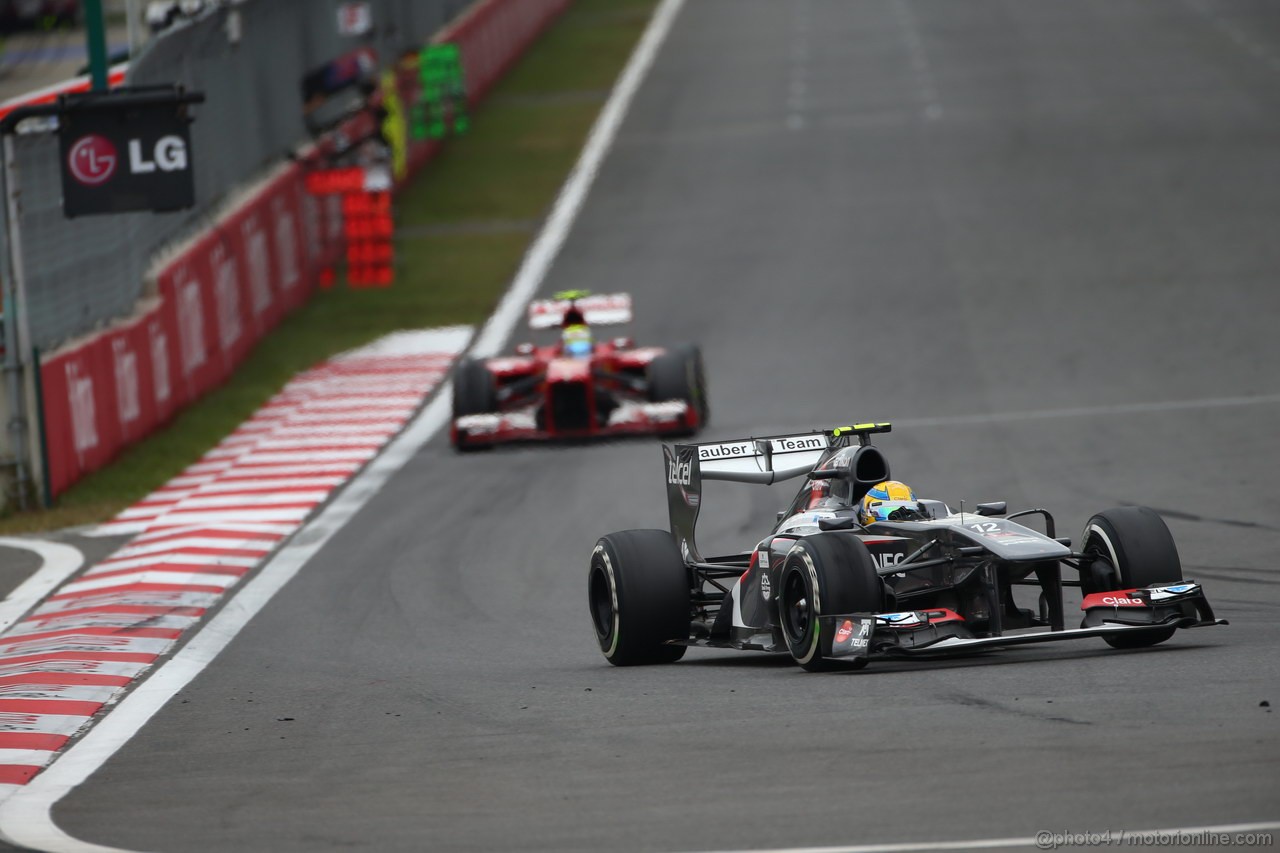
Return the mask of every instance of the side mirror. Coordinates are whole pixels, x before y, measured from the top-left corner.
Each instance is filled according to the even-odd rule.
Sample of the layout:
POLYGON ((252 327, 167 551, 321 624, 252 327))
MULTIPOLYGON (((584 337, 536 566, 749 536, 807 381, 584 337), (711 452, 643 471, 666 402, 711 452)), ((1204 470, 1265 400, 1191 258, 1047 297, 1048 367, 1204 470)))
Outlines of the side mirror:
POLYGON ((1006 514, 1007 510, 1007 501, 996 501, 986 503, 978 504, 976 508, 977 514, 981 516, 998 516, 1006 514))
POLYGON ((775 524, 779 523, 783 520, 786 515, 786 510, 776 512, 776 517, 775 524))
POLYGON ((850 530, 854 528, 855 524, 855 519, 851 516, 838 516, 818 519, 818 526, 820 530, 825 531, 850 530))

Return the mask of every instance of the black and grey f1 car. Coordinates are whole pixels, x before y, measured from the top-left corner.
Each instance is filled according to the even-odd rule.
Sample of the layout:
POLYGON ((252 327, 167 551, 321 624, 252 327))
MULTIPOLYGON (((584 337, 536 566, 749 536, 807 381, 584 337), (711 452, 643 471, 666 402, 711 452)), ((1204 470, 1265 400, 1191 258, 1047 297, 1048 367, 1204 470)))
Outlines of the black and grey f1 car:
POLYGON ((1144 507, 1111 508, 1089 518, 1077 547, 1057 535, 1053 515, 1040 507, 1010 513, 1002 500, 957 512, 940 500, 920 500, 893 512, 887 519, 860 524, 859 507, 870 489, 890 478, 889 463, 868 436, 890 431, 890 424, 862 424, 832 430, 713 443, 664 445, 670 530, 629 530, 600 538, 589 560, 589 600, 597 638, 607 660, 617 665, 675 662, 692 645, 788 653, 807 671, 835 665, 857 668, 876 658, 933 657, 1046 641, 1099 637, 1115 648, 1134 648, 1162 643, 1178 629, 1219 624, 1198 582, 1184 579, 1176 546, 1160 515, 1144 507), (798 477, 807 481, 770 533, 747 552, 717 557, 702 557, 694 538, 704 480, 767 484, 798 477), (1064 587, 1080 587, 1083 618, 1079 628, 1066 628, 1064 587), (1038 607, 1020 607, 1013 595, 1015 587, 1038 587, 1038 607), (1044 533, 1014 520, 1040 518, 1044 533))

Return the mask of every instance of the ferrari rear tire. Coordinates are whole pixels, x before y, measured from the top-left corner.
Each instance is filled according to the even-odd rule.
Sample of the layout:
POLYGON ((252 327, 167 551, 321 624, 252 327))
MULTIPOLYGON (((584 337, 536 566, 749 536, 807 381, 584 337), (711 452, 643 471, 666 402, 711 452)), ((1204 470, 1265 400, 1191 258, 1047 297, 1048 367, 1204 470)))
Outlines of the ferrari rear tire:
POLYGON ((452 405, 453 417, 494 412, 498 407, 496 390, 491 373, 482 360, 468 358, 459 362, 454 378, 452 405))
MULTIPOLYGON (((1106 510, 1088 519, 1081 540, 1083 553, 1095 555, 1086 592, 1141 588, 1159 584, 1182 582, 1183 575, 1176 545, 1163 519, 1154 511, 1146 507, 1134 506, 1106 510)), ((1136 631, 1103 637, 1107 643, 1116 648, 1134 648, 1154 645, 1169 639, 1177 629, 1170 627, 1160 627, 1145 631, 1136 631)))
POLYGON ((883 605, 883 591, 874 561, 865 545, 853 533, 829 532, 801 538, 789 551, 779 577, 778 619, 785 642, 792 657, 805 671, 819 671, 843 664, 847 669, 865 666, 866 658, 857 658, 844 661, 827 657, 832 638, 823 636, 818 616, 862 612, 879 612, 883 605))
POLYGON ((688 639, 691 619, 691 589, 688 570, 670 533, 662 530, 627 530, 606 535, 598 541, 591 557, 589 573, 589 601, 596 634, 602 653, 611 664, 622 666, 673 663, 683 657, 687 647, 668 643, 688 639))
POLYGON ((652 401, 682 400, 698 413, 699 426, 705 426, 709 417, 709 409, 705 376, 700 349, 694 345, 684 345, 671 348, 651 361, 648 368, 648 397, 652 401))

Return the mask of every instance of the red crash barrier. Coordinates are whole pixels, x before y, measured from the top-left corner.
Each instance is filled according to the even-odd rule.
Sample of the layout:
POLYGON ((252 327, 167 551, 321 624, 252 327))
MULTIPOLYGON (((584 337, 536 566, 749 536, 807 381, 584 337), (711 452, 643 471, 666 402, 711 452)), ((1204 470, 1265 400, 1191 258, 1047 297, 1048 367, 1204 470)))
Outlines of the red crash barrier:
MULTIPOLYGON (((167 422, 176 412, 225 380, 252 348, 286 314, 303 303, 344 252, 341 195, 315 196, 307 192, 304 165, 294 164, 166 264, 156 277, 159 302, 132 320, 75 343, 46 358, 40 366, 50 498, 111 460, 119 451, 167 422)), ((455 42, 461 47, 470 103, 478 102, 571 0, 479 0, 459 21, 440 33, 436 40, 455 42)), ((403 103, 416 103, 421 89, 415 62, 410 61, 397 68, 397 88, 403 103)), ((439 140, 411 141, 408 160, 410 176, 441 148, 439 140)), ((363 138, 376 130, 367 112, 340 129, 347 139, 363 138)), ((317 157, 333 146, 324 140, 317 147, 317 157)))
POLYGON ((51 494, 57 494, 86 473, 103 466, 122 447, 145 436, 174 411, 165 339, 155 306, 137 319, 98 335, 77 347, 43 360, 40 366, 44 406, 46 451, 49 459, 48 481, 51 494))
POLYGON ((42 361, 41 374, 50 495, 57 495, 81 477, 107 463, 122 448, 148 435, 182 408, 225 380, 251 349, 287 312, 307 301, 323 268, 341 251, 340 231, 333 229, 323 203, 310 198, 302 188, 302 168, 293 165, 169 262, 157 275, 159 302, 134 320, 94 335, 42 361))

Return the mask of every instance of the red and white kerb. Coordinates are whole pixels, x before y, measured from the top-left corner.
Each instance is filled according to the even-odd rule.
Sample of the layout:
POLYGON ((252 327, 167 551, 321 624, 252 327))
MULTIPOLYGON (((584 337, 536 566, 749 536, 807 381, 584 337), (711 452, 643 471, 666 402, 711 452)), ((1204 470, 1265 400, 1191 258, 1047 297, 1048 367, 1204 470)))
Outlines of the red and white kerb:
POLYGON ((401 430, 444 376, 470 337, 470 328, 399 333, 305 371, 195 465, 94 531, 100 535, 137 534, 113 555, 64 583, 52 595, 0 637, 0 798, 38 773, 74 735, 87 728, 103 707, 117 701, 128 684, 163 656, 231 588, 256 567, 401 430))

